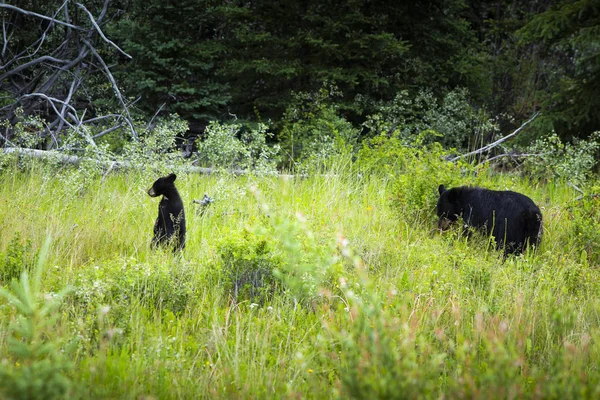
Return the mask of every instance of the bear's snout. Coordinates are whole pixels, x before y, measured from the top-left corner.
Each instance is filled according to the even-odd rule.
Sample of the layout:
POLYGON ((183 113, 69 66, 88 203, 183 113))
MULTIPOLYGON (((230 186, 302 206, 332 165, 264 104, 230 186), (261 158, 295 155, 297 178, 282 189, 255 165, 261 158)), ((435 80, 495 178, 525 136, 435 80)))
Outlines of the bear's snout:
POLYGON ((157 195, 154 189, 154 187, 151 187, 147 192, 149 196, 154 197, 158 196, 157 195))
POLYGON ((438 224, 438 228, 443 231, 448 229, 451 224, 452 221, 449 219, 443 216, 439 219, 438 224))

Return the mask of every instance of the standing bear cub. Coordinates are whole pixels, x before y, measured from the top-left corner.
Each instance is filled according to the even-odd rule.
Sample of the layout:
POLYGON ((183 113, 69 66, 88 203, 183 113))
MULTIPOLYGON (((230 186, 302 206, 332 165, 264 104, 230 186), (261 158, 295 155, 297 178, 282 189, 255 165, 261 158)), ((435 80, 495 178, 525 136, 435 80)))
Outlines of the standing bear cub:
POLYGON ((447 190, 443 184, 438 188, 440 196, 437 204, 438 226, 441 230, 447 229, 450 224, 457 221, 461 217, 466 227, 472 227, 494 237, 498 247, 504 249, 504 255, 524 252, 527 245, 533 245, 537 247, 540 243, 542 231, 542 215, 540 210, 530 198, 522 194, 511 191, 497 191, 474 187, 458 187, 447 190))
POLYGON ((174 184, 177 175, 173 174, 163 177, 156 180, 148 191, 148 194, 152 197, 163 196, 159 203, 158 212, 158 216, 154 225, 154 236, 152 242, 152 247, 164 244, 172 244, 175 250, 183 250, 185 246, 186 227, 184 209, 182 200, 174 184))

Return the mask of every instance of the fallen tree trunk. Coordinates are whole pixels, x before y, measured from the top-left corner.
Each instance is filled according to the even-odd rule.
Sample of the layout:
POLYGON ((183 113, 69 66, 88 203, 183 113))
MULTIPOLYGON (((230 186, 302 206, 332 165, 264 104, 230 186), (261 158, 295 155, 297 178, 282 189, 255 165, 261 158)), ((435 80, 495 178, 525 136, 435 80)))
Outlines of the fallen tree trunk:
MULTIPOLYGON (((0 149, 5 154, 15 154, 28 157, 57 161, 62 164, 67 164, 77 166, 83 162, 90 162, 95 163, 98 167, 106 169, 107 171, 120 170, 135 169, 139 167, 127 161, 107 160, 97 160, 92 158, 66 154, 56 151, 49 150, 49 151, 33 149, 27 149, 12 147, 0 149)), ((183 167, 184 171, 192 173, 207 174, 217 173, 223 171, 217 169, 187 165, 183 167)), ((248 173, 246 170, 234 169, 226 171, 235 175, 244 175, 248 173)))

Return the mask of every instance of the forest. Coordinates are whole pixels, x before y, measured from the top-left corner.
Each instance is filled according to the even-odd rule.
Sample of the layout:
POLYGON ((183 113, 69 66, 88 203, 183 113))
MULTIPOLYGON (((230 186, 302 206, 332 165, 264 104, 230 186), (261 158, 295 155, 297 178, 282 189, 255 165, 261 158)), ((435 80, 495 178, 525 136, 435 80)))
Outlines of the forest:
POLYGON ((2 0, 0 60, 0 399, 352 398, 591 398, 600 398, 600 5, 600 0, 471 1, 464 0, 397 2, 375 0, 291 1, 138 0, 2 0), (441 190, 462 186, 517 192, 528 197, 539 213, 539 239, 513 254, 502 253, 503 237, 469 228, 470 216, 442 231, 441 190), (185 242, 161 244, 159 222, 181 226, 183 215, 160 220, 164 205, 185 209, 185 242))

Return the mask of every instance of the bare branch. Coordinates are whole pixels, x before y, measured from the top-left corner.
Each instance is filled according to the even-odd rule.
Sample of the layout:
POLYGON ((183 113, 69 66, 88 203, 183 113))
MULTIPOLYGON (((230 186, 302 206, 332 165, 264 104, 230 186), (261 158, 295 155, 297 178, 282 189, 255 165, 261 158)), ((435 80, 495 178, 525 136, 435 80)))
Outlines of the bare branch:
POLYGON ((156 112, 150 120, 147 125, 147 129, 150 130, 153 122, 156 117, 164 107, 166 104, 167 103, 163 103, 156 112))
POLYGON ((578 187, 570 181, 568 183, 569 187, 570 186, 581 194, 584 195, 584 194, 583 190, 578 187))
POLYGON ((4 15, 3 16, 2 20, 3 36, 4 42, 1 55, 2 55, 3 58, 5 54, 7 49, 8 43, 6 27, 6 23, 4 15))
MULTIPOLYGON (((52 105, 54 101, 55 102, 62 104, 66 106, 72 111, 76 114, 76 109, 64 101, 47 95, 42 93, 39 93, 35 92, 37 93, 33 93, 27 94, 22 96, 22 98, 35 97, 41 97, 48 101, 52 105)), ((60 115, 61 114, 57 112, 57 114, 59 114, 60 115)))
POLYGON ((57 19, 40 14, 33 12, 24 10, 18 7, 8 4, 0 3, 0 8, 11 9, 17 11, 26 15, 34 16, 43 19, 48 20, 61 25, 67 26, 73 29, 80 30, 84 30, 77 26, 62 21, 57 19))
POLYGON ((112 132, 125 126, 125 124, 123 123, 121 123, 117 125, 107 129, 91 137, 94 139, 98 138, 112 132))
POLYGON ((88 119, 89 120, 84 121, 85 124, 87 124, 101 120, 111 118, 118 118, 116 119, 122 118, 122 114, 107 114, 105 115, 104 115, 88 119))
POLYGON ((76 77, 74 78, 72 82, 70 87, 69 92, 62 106, 61 113, 62 118, 57 129, 57 133, 61 131, 63 127, 64 116, 69 105, 71 98, 74 92, 76 84, 78 86, 79 86, 80 80, 76 77))
POLYGON ((125 103, 119 90, 115 80, 108 67, 104 61, 100 56, 92 45, 86 39, 82 39, 101 64, 108 77, 112 84, 114 90, 124 110, 127 115, 126 121, 130 128, 133 138, 137 140, 138 136, 133 125, 129 111, 125 103))
POLYGON ((87 9, 83 4, 79 3, 77 3, 77 7, 78 6, 86 12, 92 24, 97 31, 101 38, 108 43, 118 50, 120 53, 131 59, 132 57, 121 49, 113 42, 106 37, 102 31, 100 27, 94 19, 92 14, 87 9))
MULTIPOLYGON (((40 57, 29 62, 21 65, 14 69, 0 76, 0 81, 1 81, 11 76, 16 74, 25 69, 33 65, 43 62, 49 61, 61 64, 68 64, 70 61, 58 59, 51 56, 46 55, 41 57, 40 57)), ((4 66, 1 66, 0 68, 4 69, 4 66)))
POLYGON ((530 119, 525 122, 517 129, 512 133, 502 138, 479 149, 473 151, 453 158, 448 161, 454 162, 458 160, 458 159, 486 152, 497 146, 507 140, 515 136, 528 124, 536 118, 540 114, 537 111, 530 119))
MULTIPOLYGON (((42 93, 31 93, 33 94, 29 94, 22 96, 22 98, 35 97, 40 97, 46 100, 50 105, 60 120, 65 123, 71 128, 75 128, 72 124, 65 119, 65 118, 59 111, 56 107, 54 103, 55 101, 62 104, 66 104, 64 101, 48 96, 42 93)), ((74 110, 75 109, 71 106, 67 104, 68 107, 74 110)))

